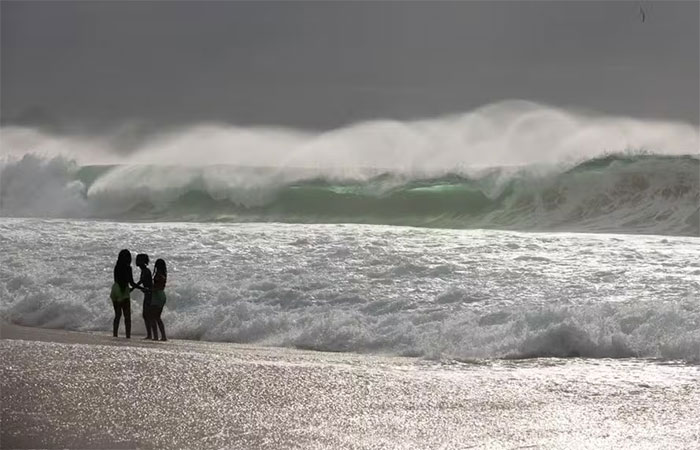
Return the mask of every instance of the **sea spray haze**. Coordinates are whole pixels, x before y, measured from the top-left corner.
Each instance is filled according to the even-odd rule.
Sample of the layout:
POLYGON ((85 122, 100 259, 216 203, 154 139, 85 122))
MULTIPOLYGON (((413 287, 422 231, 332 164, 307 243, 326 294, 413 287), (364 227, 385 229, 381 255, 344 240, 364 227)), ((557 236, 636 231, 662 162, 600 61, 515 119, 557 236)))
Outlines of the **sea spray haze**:
POLYGON ((698 235, 698 130, 688 124, 601 116, 520 101, 491 104, 465 114, 415 122, 370 121, 323 133, 287 129, 245 128, 209 124, 153 135, 126 150, 114 136, 56 136, 28 128, 4 127, 1 136, 6 155, 2 167, 1 211, 4 216, 95 218, 121 220, 268 221, 314 223, 344 222, 456 228, 490 228, 528 230, 606 231, 698 235))
POLYGON ((35 153, 44 156, 62 155, 85 164, 165 164, 185 166, 223 164, 242 166, 286 168, 297 167, 318 169, 320 174, 346 176, 361 168, 374 168, 396 173, 437 175, 471 168, 569 162, 578 162, 604 154, 643 149, 656 154, 696 154, 698 146, 698 128, 688 123, 601 115, 586 111, 570 110, 524 101, 510 100, 487 105, 466 113, 406 122, 387 120, 361 122, 325 132, 269 127, 243 127, 212 123, 197 124, 147 134, 138 140, 121 129, 99 135, 78 132, 58 135, 27 127, 3 126, 1 136, 4 155, 35 153))

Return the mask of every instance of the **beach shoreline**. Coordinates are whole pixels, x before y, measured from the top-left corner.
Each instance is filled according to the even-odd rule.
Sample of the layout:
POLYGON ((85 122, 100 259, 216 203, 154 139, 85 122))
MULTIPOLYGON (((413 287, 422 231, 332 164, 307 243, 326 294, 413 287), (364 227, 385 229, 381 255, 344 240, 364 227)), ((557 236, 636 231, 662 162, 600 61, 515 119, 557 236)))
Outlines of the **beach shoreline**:
POLYGON ((691 448, 700 444, 700 430, 692 418, 700 411, 700 371, 693 365, 656 364, 640 361, 542 359, 516 362, 496 361, 473 364, 423 361, 419 359, 318 352, 235 344, 175 340, 163 343, 111 337, 105 333, 86 333, 40 329, 3 324, 0 330, 0 357, 3 366, 0 448, 494 448, 534 447, 541 448, 691 448))

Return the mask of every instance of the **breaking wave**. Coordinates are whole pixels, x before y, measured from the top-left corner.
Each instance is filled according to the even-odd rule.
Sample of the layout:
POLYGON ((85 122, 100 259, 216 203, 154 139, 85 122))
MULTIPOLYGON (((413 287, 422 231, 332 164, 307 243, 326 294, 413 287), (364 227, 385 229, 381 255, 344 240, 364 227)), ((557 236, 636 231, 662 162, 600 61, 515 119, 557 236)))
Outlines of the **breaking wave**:
MULTIPOLYGON (((368 299, 347 297, 326 303, 314 303, 308 299, 310 294, 283 288, 272 280, 239 293, 237 288, 227 287, 212 298, 202 298, 201 285, 182 283, 170 289, 165 319, 169 336, 182 339, 260 344, 320 351, 371 353, 376 352, 422 358, 467 360, 485 358, 517 359, 545 357, 570 358, 653 358, 700 363, 700 312, 695 298, 663 303, 640 302, 619 304, 604 302, 595 305, 539 307, 525 304, 487 311, 459 305, 470 301, 466 292, 449 292, 438 308, 427 308, 419 302, 411 305, 406 300, 368 299)), ((0 278, 0 292, 7 301, 0 303, 3 318, 22 325, 88 331, 104 331, 111 323, 111 307, 107 307, 108 283, 100 283, 98 295, 69 276, 53 278, 44 284, 29 276, 14 276, 4 272, 0 278)), ((135 333, 144 333, 142 321, 133 319, 135 333)))
POLYGON ((57 217, 119 220, 272 222, 385 224, 445 228, 487 228, 521 230, 556 230, 687 235, 700 236, 700 159, 695 155, 678 156, 628 153, 607 155, 586 160, 575 165, 553 167, 533 166, 484 169, 467 173, 449 173, 438 176, 384 172, 374 169, 355 171, 351 175, 327 176, 310 169, 255 168, 227 165, 200 166, 134 165, 83 166, 63 157, 43 158, 28 154, 20 159, 6 159, 2 164, 0 180, 0 215, 7 217, 57 217))

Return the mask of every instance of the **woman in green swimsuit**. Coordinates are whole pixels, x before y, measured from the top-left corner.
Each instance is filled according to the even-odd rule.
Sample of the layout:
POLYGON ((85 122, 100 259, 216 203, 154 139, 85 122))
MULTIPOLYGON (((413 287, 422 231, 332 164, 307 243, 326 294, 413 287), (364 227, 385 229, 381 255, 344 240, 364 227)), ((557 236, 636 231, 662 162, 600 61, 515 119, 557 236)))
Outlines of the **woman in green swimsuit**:
POLYGON ((126 338, 130 339, 131 328, 130 305, 130 293, 136 285, 133 279, 133 275, 131 265, 131 253, 126 249, 122 249, 119 254, 114 269, 114 283, 112 286, 110 297, 112 301, 115 313, 115 317, 113 323, 113 336, 117 338, 121 316, 124 315, 126 338))

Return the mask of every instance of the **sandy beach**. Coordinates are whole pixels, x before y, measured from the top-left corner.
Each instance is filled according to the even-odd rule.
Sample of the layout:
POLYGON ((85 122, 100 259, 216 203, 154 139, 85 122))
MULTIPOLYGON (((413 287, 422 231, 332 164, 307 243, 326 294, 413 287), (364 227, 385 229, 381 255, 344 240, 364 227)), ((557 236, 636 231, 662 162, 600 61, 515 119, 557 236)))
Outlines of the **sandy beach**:
POLYGON ((130 341, 98 333, 81 333, 1 325, 2 396, 1 448, 496 448, 699 448, 700 429, 696 419, 700 411, 700 371, 697 366, 678 364, 652 364, 630 360, 561 359, 459 363, 440 363, 416 359, 302 351, 231 344, 174 340, 166 343, 141 341, 139 335, 130 341))

